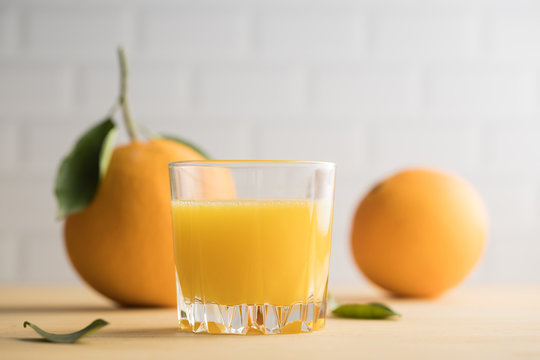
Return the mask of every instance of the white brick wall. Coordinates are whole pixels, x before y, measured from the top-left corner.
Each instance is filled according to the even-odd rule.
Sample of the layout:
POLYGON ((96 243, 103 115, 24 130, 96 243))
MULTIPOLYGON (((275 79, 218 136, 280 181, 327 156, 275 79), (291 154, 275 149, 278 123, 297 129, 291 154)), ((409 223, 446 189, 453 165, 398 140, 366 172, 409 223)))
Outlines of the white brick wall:
POLYGON ((88 4, 76 5, 49 6, 42 4, 29 7, 23 13, 24 27, 22 31, 24 42, 24 49, 28 55, 40 59, 51 59, 62 62, 71 60, 75 63, 80 60, 108 59, 109 50, 116 47, 119 41, 126 44, 126 46, 130 45, 129 22, 128 16, 123 14, 121 9, 93 7, 88 4))
POLYGON ((4 121, 5 122, 0 123, 0 174, 14 173, 17 168, 20 148, 19 143, 20 136, 19 135, 20 130, 16 123, 4 121))
POLYGON ((470 58, 478 52, 480 36, 480 18, 469 14, 465 11, 442 8, 423 9, 416 7, 399 8, 393 10, 389 7, 380 11, 373 26, 374 36, 373 46, 377 55, 386 58, 411 58, 420 61, 455 59, 470 58))
POLYGON ((22 161, 20 165, 25 172, 30 175, 43 175, 52 180, 59 164, 59 160, 66 154, 66 148, 70 148, 79 134, 86 130, 86 124, 74 121, 70 123, 63 123, 47 120, 40 123, 30 124, 22 124, 20 128, 22 139, 21 143, 22 161))
POLYGON ((30 282, 48 282, 54 279, 59 282, 65 282, 76 281, 77 276, 71 268, 63 243, 57 240, 62 237, 60 226, 57 226, 54 230, 50 231, 38 230, 25 231, 19 240, 21 243, 24 252, 20 253, 19 265, 18 269, 20 278, 30 282))
POLYGON ((495 180, 485 180, 479 183, 480 191, 486 202, 490 210, 491 220, 491 230, 494 235, 515 232, 534 233, 539 224, 537 215, 540 210, 540 195, 538 187, 533 183, 527 180, 503 179, 497 176, 495 180), (513 214, 519 214, 519 216, 511 215, 513 214))
POLYGON ((450 124, 430 124, 412 127, 409 123, 396 124, 390 125, 379 125, 373 134, 376 139, 371 160, 373 168, 379 170, 376 172, 385 173, 392 171, 396 171, 405 164, 412 165, 437 167, 467 174, 474 170, 482 161, 483 141, 482 133, 475 126, 454 126, 450 124))
POLYGON ((125 44, 131 64, 131 102, 134 117, 157 131, 176 133, 197 142, 217 158, 300 158, 337 161, 338 165, 331 278, 333 284, 364 281, 355 269, 349 250, 350 221, 357 202, 375 181, 405 166, 424 165, 450 169, 470 179, 486 200, 492 222, 489 248, 470 282, 540 282, 540 242, 540 61, 540 2, 521 0, 471 0, 443 1, 407 0, 359 1, 347 0, 232 1, 207 0, 143 0, 134 1, 5 0, 0 3, 0 282, 52 282, 77 281, 64 253, 60 224, 55 222, 55 203, 52 194, 53 179, 58 163, 79 133, 106 114, 118 91, 115 46, 125 44))
POLYGON ((488 28, 487 47, 490 51, 490 55, 503 58, 523 60, 529 59, 533 61, 537 60, 540 56, 540 45, 537 40, 540 36, 540 23, 537 21, 540 16, 540 9, 537 4, 536 8, 523 8, 518 10, 508 11, 492 11, 488 17, 488 28))
POLYGON ((415 69, 387 66, 380 66, 369 64, 360 66, 337 67, 330 69, 314 70, 309 90, 312 95, 312 107, 314 112, 325 114, 329 116, 366 115, 380 115, 399 116, 417 114, 420 109, 422 98, 421 78, 415 69))
POLYGON ((359 13, 342 10, 326 11, 314 11, 304 8, 290 10, 270 11, 261 14, 256 19, 256 40, 258 41, 255 45, 264 59, 291 61, 293 59, 309 62, 318 62, 332 60, 340 60, 360 57, 365 44, 365 18, 359 13))
POLYGON ((494 126, 488 135, 487 151, 489 155, 488 166, 490 171, 494 174, 501 176, 508 174, 520 176, 532 177, 540 175, 540 125, 536 119, 537 124, 532 125, 514 124, 511 122, 503 126, 494 126))
POLYGON ((195 100, 200 111, 205 114, 241 116, 246 114, 256 118, 259 114, 270 115, 296 114, 302 111, 305 105, 304 95, 306 91, 305 80, 302 73, 293 68, 268 66, 236 66, 229 67, 211 68, 197 72, 198 84, 196 85, 195 100))
MULTIPOLYGON (((277 126, 270 124, 258 128, 257 132, 265 135, 254 145, 255 157, 262 159, 283 159, 287 160, 304 159, 315 159, 334 162, 339 165, 339 176, 358 176, 362 174, 367 161, 367 138, 365 129, 358 124, 349 127, 333 128, 326 125, 305 125, 307 124, 285 126, 281 125, 277 126)), ((333 120, 327 119, 327 123, 333 120)))
POLYGON ((14 231, 18 233, 24 231, 35 229, 51 229, 56 227, 55 219, 56 211, 52 192, 53 186, 50 176, 37 176, 27 175, 23 172, 15 176, 3 176, 0 179, 0 212, 0 229, 10 232, 14 231))
POLYGON ((538 269, 538 260, 537 241, 537 236, 528 236, 528 234, 522 232, 506 233, 503 237, 497 238, 498 235, 494 235, 495 241, 491 242, 493 261, 491 273, 491 277, 499 282, 530 283, 538 284, 540 277, 538 269), (522 249, 528 249, 531 251, 525 251, 522 249))
POLYGON ((19 26, 18 20, 19 21, 18 13, 12 9, 5 7, 0 7, 0 55, 5 56, 13 55, 15 52, 16 44, 18 40, 16 32, 12 30, 19 26))
POLYGON ((509 65, 492 65, 484 61, 478 63, 462 65, 453 65, 432 67, 428 72, 427 90, 428 110, 434 113, 449 113, 457 116, 467 114, 495 116, 506 115, 529 115, 535 113, 537 109, 539 95, 538 90, 538 74, 537 69, 531 66, 524 66, 516 64, 509 65))
POLYGON ((191 60, 205 62, 236 60, 244 58, 249 51, 251 36, 251 26, 249 14, 242 11, 231 10, 220 6, 216 9, 211 8, 201 9, 170 8, 153 10, 150 5, 150 11, 144 11, 141 22, 140 45, 148 56, 159 59, 173 58, 180 62, 191 60))
POLYGON ((18 262, 21 257, 20 252, 21 244, 15 236, 13 232, 5 231, 0 233, 2 241, 0 241, 0 282, 6 282, 15 281, 20 279, 18 272, 18 262))
POLYGON ((37 63, 26 63, 22 64, 18 61, 7 61, 1 63, 0 74, 0 115, 7 115, 15 117, 29 115, 34 117, 38 121, 39 117, 43 115, 65 113, 68 109, 74 89, 70 70, 57 65, 37 63))

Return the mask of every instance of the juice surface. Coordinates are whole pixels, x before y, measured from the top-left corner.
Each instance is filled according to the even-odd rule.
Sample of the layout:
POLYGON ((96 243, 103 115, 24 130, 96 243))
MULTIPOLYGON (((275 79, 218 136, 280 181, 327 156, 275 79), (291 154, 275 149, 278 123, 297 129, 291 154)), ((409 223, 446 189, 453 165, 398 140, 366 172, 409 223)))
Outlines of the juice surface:
POLYGON ((246 200, 212 201, 177 200, 172 203, 176 269, 183 297, 190 302, 197 300, 225 305, 252 304, 290 305, 298 302, 321 301, 326 287, 330 252, 331 226, 331 203, 327 201, 293 200, 246 200))

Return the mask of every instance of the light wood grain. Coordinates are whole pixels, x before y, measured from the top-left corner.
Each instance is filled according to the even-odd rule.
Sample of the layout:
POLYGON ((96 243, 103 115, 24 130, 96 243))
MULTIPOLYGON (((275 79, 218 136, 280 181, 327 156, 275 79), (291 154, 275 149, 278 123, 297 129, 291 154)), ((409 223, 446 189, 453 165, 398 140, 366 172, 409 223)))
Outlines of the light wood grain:
POLYGON ((457 290, 440 299, 427 301, 387 298, 373 290, 361 289, 355 292, 348 289, 335 290, 335 295, 342 300, 363 302, 376 300, 385 302, 404 315, 399 321, 389 321, 328 319, 326 329, 312 334, 264 336, 198 335, 179 332, 176 327, 176 313, 174 309, 119 309, 90 290, 82 287, 16 287, 0 287, 0 359, 7 359, 145 359, 212 359, 349 359, 540 359, 540 286, 502 287, 457 290), (48 330, 59 332, 68 332, 81 328, 98 317, 106 319, 111 325, 75 344, 54 344, 35 341, 38 337, 31 329, 21 327, 25 320, 34 322, 48 330))

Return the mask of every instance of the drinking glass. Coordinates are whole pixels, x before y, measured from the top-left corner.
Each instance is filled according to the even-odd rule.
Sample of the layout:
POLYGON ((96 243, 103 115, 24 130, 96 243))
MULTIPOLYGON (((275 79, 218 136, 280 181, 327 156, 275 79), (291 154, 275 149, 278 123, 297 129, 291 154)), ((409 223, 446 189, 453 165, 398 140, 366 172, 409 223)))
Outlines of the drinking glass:
POLYGON ((309 332, 324 328, 326 315, 326 301, 332 225, 335 172, 335 163, 304 161, 182 161, 169 164, 170 176, 179 322, 180 329, 197 333, 245 334, 249 333, 270 334, 309 332))

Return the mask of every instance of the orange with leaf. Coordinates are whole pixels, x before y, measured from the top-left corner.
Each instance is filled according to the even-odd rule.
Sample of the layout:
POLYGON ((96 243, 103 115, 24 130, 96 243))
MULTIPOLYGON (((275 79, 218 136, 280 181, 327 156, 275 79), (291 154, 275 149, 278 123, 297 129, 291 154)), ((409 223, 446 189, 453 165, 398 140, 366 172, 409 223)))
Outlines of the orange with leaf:
MULTIPOLYGON (((123 306, 174 306, 176 302, 168 165, 171 161, 202 160, 206 158, 203 152, 191 144, 174 137, 159 137, 155 135, 146 140, 141 138, 137 128, 130 116, 127 98, 127 68, 123 51, 119 49, 121 71, 121 88, 118 100, 107 119, 92 128, 79 139, 71 153, 63 160, 58 171, 55 187, 60 217, 65 217, 65 244, 72 264, 83 279, 96 290, 123 306), (114 113, 121 108, 131 141, 127 144, 114 148, 116 129, 113 121, 114 113)), ((229 174, 213 174, 212 179, 208 179, 212 192, 235 191, 229 174)))

